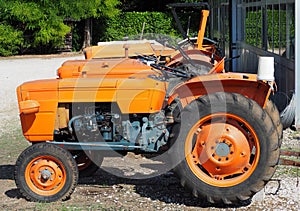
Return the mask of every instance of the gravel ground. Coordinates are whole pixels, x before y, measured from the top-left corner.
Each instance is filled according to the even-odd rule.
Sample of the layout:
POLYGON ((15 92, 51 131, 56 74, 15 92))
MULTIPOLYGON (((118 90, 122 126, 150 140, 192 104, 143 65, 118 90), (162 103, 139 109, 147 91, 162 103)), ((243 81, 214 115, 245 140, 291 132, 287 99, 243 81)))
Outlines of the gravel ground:
MULTIPOLYGON (((130 154, 124 157, 111 157, 105 158, 101 169, 92 177, 81 179, 71 199, 64 202, 59 202, 47 204, 43 204, 28 202, 20 196, 15 186, 13 179, 13 169, 15 160, 18 155, 27 145, 21 135, 15 91, 16 87, 23 82, 31 80, 56 77, 56 71, 63 61, 70 59, 81 59, 84 57, 76 55, 70 58, 62 57, 55 58, 51 57, 7 59, 0 59, 0 93, 1 97, 0 108, 0 134, 1 140, 0 181, 0 210, 101 210, 105 209, 114 210, 222 210, 300 210, 300 192, 299 181, 300 169, 289 167, 279 166, 273 178, 267 185, 264 190, 255 195, 253 199, 247 203, 226 208, 214 207, 193 197, 190 193, 181 188, 179 181, 172 172, 165 173, 151 178, 133 180, 125 177, 141 174, 155 174, 158 168, 163 168, 163 164, 148 159, 142 156, 130 154), (8 136, 16 142, 7 142, 4 137, 8 136), (112 172, 117 173, 119 177, 107 172, 112 172), (13 144, 16 144, 17 150, 13 150, 13 144)), ((291 148, 300 150, 300 133, 289 130, 285 130, 284 135, 283 148, 291 148)))
MULTIPOLYGON (((16 87, 24 82, 39 79, 56 78, 56 71, 65 60, 70 59, 82 59, 85 57, 81 56, 66 57, 66 56, 57 57, 49 56, 32 58, 22 57, 16 59, 12 58, 0 59, 0 97, 0 117, 2 124, 7 121, 11 121, 11 118, 16 119, 18 118, 18 113, 16 95, 16 87)), ((0 133, 3 129, 3 127, 0 127, 0 133)))

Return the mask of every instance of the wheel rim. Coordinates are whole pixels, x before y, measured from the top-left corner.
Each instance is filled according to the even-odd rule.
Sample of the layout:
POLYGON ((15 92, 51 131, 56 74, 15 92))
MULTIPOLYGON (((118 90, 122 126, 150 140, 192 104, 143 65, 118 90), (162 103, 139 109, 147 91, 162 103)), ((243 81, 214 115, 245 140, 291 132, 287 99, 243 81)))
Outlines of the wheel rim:
POLYGON ((55 158, 51 156, 41 156, 32 160, 27 166, 25 172, 25 176, 26 182, 28 186, 34 193, 45 196, 49 196, 57 194, 64 186, 66 182, 66 171, 62 162, 55 158))
POLYGON ((76 156, 75 160, 77 164, 78 170, 81 171, 85 170, 86 169, 91 165, 94 163, 89 159, 88 155, 87 157, 84 153, 82 153, 80 154, 77 156, 76 156))
POLYGON ((260 147, 258 138, 254 130, 247 121, 240 117, 232 114, 222 113, 218 113, 207 116, 201 119, 192 127, 187 136, 185 144, 185 154, 186 160, 190 168, 199 179, 212 186, 225 187, 233 186, 241 183, 247 179, 253 172, 257 166, 260 154, 260 147))

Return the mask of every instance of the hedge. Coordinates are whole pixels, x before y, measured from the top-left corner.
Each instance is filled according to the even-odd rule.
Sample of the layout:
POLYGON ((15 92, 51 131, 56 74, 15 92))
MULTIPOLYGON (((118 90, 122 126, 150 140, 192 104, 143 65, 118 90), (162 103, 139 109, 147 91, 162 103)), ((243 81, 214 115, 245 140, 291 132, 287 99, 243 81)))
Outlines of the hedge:
POLYGON ((123 12, 117 17, 111 19, 106 22, 105 31, 100 39, 100 41, 122 40, 124 37, 128 37, 141 34, 143 31, 143 34, 151 33, 158 34, 164 34, 177 37, 178 33, 174 24, 173 18, 165 13, 159 12, 123 12), (144 25, 144 31, 143 28, 143 23, 144 25))

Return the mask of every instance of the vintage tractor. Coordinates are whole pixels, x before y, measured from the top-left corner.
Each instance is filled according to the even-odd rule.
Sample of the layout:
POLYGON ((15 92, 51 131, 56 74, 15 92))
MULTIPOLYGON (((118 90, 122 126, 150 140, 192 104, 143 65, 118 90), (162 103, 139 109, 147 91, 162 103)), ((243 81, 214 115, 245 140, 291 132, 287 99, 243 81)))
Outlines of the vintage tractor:
MULTIPOLYGON (((67 61, 58 70, 58 77, 54 79, 33 81, 22 84, 17 89, 20 116, 24 137, 33 144, 23 151, 16 162, 15 175, 16 184, 23 196, 30 201, 49 202, 67 199, 75 189, 79 175, 90 175, 96 171, 102 162, 103 155, 115 152, 132 152, 158 154, 166 163, 170 163, 169 170, 174 170, 179 177, 182 185, 190 190, 195 196, 215 204, 229 204, 247 200, 263 188, 273 175, 279 158, 279 148, 281 143, 282 129, 277 109, 269 99, 272 89, 272 81, 258 80, 257 74, 229 73, 224 70, 224 59, 216 55, 212 47, 204 48, 194 43, 187 47, 175 46, 168 46, 151 41, 142 43, 128 41, 124 43, 111 43, 103 47, 95 54, 91 53, 91 49, 87 49, 87 59, 67 61)), ((204 39, 202 34, 198 39, 204 39)))

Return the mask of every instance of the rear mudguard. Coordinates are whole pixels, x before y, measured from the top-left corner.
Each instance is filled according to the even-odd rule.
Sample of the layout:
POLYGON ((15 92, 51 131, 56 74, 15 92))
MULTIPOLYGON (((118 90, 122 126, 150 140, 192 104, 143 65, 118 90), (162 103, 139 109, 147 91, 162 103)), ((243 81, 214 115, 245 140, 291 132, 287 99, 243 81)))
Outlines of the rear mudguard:
POLYGON ((267 82, 257 81, 257 74, 231 73, 223 73, 221 74, 212 74, 199 76, 192 79, 179 84, 169 91, 169 95, 168 104, 170 105, 175 99, 179 99, 181 103, 182 107, 184 107, 191 102, 196 99, 204 95, 212 93, 221 92, 226 92, 237 93, 245 96, 257 102, 260 106, 264 108, 267 100, 271 92, 271 87, 267 82))

